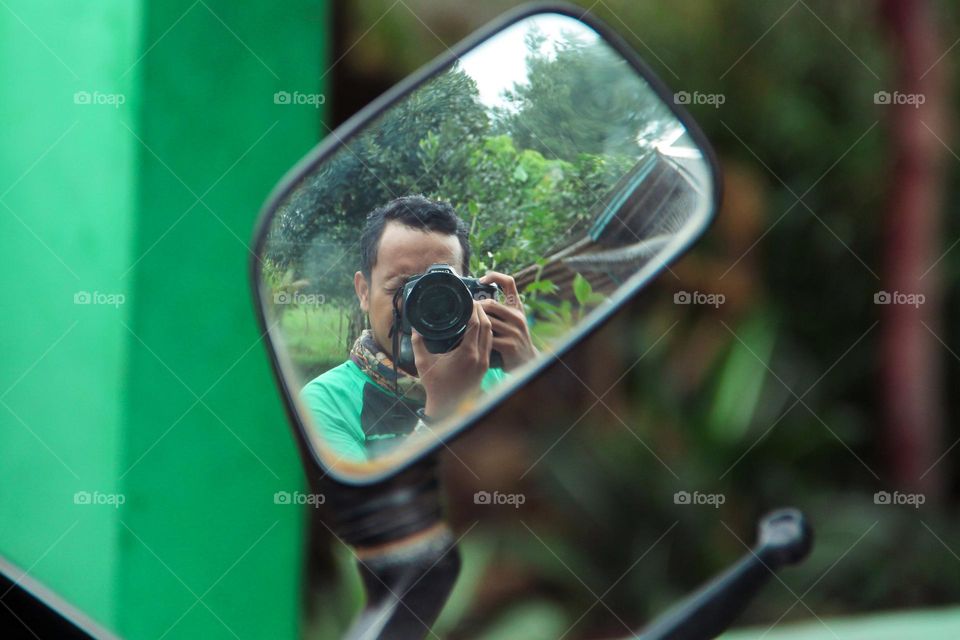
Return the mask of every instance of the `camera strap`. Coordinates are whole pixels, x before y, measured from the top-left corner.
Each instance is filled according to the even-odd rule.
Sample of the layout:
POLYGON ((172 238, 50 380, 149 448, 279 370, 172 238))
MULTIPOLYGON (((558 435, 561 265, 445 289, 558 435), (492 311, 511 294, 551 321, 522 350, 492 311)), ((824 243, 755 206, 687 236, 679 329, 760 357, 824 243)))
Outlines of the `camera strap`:
POLYGON ((400 351, 401 332, 399 328, 402 321, 400 306, 402 302, 402 287, 395 292, 393 299, 393 322, 390 331, 390 336, 392 343, 392 357, 394 380, 394 391, 397 396, 400 396, 399 386, 398 363, 400 351))

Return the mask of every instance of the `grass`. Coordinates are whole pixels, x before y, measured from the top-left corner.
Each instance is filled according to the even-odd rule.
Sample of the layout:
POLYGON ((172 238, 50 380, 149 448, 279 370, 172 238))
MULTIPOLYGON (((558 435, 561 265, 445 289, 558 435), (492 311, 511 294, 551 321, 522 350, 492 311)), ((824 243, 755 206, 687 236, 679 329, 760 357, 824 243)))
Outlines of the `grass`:
POLYGON ((284 335, 290 358, 307 379, 343 362, 349 356, 349 349, 353 338, 347 334, 349 330, 349 310, 341 305, 334 303, 315 306, 289 307, 284 309, 280 325, 284 335))

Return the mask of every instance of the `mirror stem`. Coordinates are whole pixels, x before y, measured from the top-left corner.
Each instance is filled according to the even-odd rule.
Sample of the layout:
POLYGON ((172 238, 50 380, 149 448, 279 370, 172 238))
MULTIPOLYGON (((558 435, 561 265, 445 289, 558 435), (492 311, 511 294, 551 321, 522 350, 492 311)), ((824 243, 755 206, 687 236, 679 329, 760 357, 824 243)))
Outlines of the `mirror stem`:
POLYGON ((333 518, 333 529, 337 536, 354 548, 366 596, 366 604, 345 638, 371 640, 383 638, 424 638, 440 613, 458 576, 461 564, 455 538, 442 519, 439 482, 436 461, 427 459, 384 483, 363 487, 343 485, 327 478, 322 483, 336 486, 335 490, 325 490, 333 518))
POLYGON ((427 530, 377 549, 358 549, 359 566, 368 601, 346 637, 352 640, 390 638, 416 639, 426 637, 447 600, 460 571, 461 560, 454 536, 445 523, 438 523, 427 530))

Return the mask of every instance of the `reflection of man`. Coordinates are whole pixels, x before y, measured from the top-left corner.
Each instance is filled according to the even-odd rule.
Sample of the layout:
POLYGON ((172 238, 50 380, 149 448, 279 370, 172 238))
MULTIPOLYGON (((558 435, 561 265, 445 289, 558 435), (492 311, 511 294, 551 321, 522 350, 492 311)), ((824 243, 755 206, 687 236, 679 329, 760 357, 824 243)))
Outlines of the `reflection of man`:
POLYGON ((413 365, 393 362, 394 296, 411 276, 421 274, 434 264, 446 264, 466 275, 470 258, 467 227, 449 204, 432 201, 421 196, 409 196, 396 199, 370 213, 360 240, 361 264, 353 279, 361 309, 367 314, 369 326, 354 343, 348 360, 306 384, 300 397, 308 406, 324 440, 338 455, 350 460, 365 460, 416 430, 451 415, 462 404, 503 379, 503 370, 490 368, 491 349, 500 352, 504 370, 510 372, 536 355, 513 277, 490 271, 479 280, 484 284, 498 284, 503 293, 502 302, 491 299, 473 302, 473 312, 461 343, 445 354, 430 354, 416 330, 412 334, 413 365))

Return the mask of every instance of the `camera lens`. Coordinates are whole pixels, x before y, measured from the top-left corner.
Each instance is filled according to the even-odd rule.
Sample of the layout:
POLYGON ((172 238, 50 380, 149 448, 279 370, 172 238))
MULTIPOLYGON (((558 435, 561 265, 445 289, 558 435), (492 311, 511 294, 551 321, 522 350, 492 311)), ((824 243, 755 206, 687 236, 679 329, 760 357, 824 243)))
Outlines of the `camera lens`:
POLYGON ((420 322, 434 330, 441 331, 448 329, 456 324, 461 314, 459 304, 460 298, 456 291, 445 285, 440 285, 427 290, 418 300, 418 306, 420 322))
POLYGON ((427 273, 413 286, 405 303, 410 325, 428 339, 440 339, 453 337, 463 333, 472 313, 473 301, 470 293, 459 277, 449 273, 427 273))

